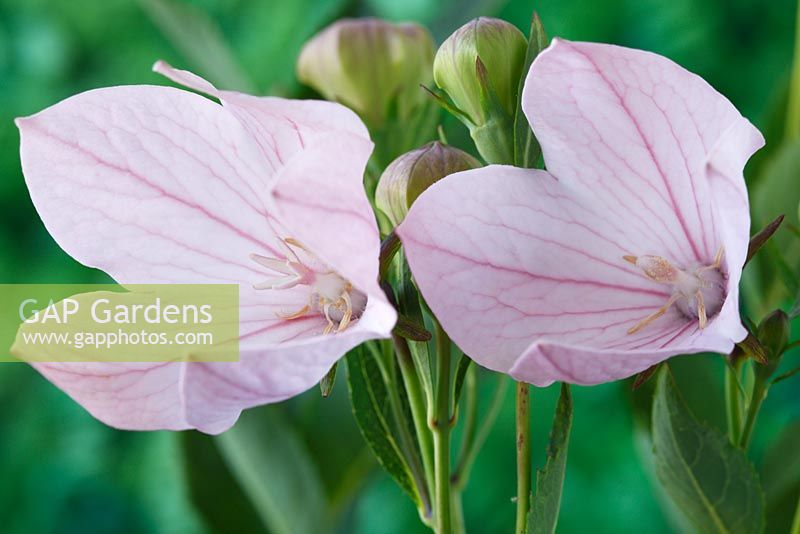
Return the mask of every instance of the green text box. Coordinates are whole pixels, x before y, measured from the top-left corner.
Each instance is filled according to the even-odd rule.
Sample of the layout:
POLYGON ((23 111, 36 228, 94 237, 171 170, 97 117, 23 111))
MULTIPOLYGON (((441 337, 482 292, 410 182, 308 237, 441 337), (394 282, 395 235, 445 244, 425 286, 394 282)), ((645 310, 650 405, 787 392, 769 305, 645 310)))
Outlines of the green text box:
POLYGON ((239 287, 235 284, 203 284, 105 285, 8 284, 0 286, 0 361, 57 362, 100 362, 239 361, 239 287))

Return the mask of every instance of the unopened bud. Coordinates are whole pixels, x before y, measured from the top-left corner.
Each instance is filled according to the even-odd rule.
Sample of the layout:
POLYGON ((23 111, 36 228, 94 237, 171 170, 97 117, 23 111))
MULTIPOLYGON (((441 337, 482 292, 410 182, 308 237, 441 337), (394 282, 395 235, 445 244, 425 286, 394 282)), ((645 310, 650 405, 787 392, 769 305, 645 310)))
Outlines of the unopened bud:
POLYGON ((434 43, 428 31, 420 25, 410 23, 396 24, 373 18, 341 20, 324 29, 304 45, 297 63, 297 71, 299 80, 312 87, 328 100, 340 102, 352 108, 371 127, 380 126, 392 110, 401 119, 406 117, 427 98, 419 86, 430 82, 434 50, 434 43))
POLYGON ((438 87, 445 91, 453 102, 475 126, 481 126, 491 119, 492 110, 487 109, 477 65, 479 60, 485 68, 489 89, 493 90, 505 114, 512 118, 516 109, 518 88, 525 60, 527 41, 522 32, 511 24, 500 19, 481 17, 469 22, 454 32, 439 48, 434 61, 434 79, 438 87))
POLYGON ((779 309, 769 314, 758 326, 758 338, 761 343, 768 351, 768 362, 764 365, 757 366, 756 371, 757 375, 764 379, 770 377, 778 367, 782 356, 788 344, 790 335, 790 321, 786 313, 779 309))
POLYGON ((393 161, 386 169, 380 179, 376 190, 375 201, 378 208, 388 217, 392 224, 396 226, 403 220, 412 204, 420 194, 437 181, 451 174, 480 167, 480 162, 470 155, 456 148, 442 144, 437 141, 402 155, 393 161))

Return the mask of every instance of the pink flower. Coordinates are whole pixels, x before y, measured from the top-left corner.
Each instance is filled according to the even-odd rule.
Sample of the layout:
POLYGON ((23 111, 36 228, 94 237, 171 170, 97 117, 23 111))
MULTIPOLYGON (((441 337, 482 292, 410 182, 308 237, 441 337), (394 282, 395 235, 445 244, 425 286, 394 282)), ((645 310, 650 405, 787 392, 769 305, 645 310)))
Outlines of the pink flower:
POLYGON ((126 429, 196 429, 215 434, 232 426, 242 409, 286 399, 315 385, 344 353, 365 340, 389 336, 397 315, 378 286, 379 231, 361 182, 372 147, 366 128, 353 113, 340 105, 316 101, 297 101, 219 91, 203 79, 160 62, 153 69, 183 85, 219 99, 223 105, 188 91, 158 86, 111 87, 79 94, 26 119, 19 119, 22 165, 31 196, 44 224, 61 247, 81 263, 104 270, 120 283, 236 283, 240 284, 240 363, 36 363, 37 369, 104 423, 126 429))
POLYGON ((738 309, 738 287, 749 239, 748 197, 741 171, 749 157, 764 144, 761 134, 724 98, 704 81, 661 56, 616 46, 555 40, 534 62, 523 91, 523 108, 541 145, 548 172, 497 165, 455 174, 435 184, 416 201, 398 232, 406 249, 410 266, 422 293, 448 333, 479 364, 542 387, 558 380, 591 385, 630 376, 676 354, 710 351, 728 353, 745 335, 738 309))

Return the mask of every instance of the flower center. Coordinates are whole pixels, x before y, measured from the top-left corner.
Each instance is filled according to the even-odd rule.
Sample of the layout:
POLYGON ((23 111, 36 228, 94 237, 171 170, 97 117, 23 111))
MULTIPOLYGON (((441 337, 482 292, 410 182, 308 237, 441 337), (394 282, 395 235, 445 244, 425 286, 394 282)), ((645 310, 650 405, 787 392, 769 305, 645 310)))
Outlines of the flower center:
POLYGON ((725 298, 725 277, 720 268, 724 250, 720 248, 716 255, 713 263, 709 265, 696 264, 684 269, 676 267, 663 257, 650 255, 636 256, 627 255, 622 258, 639 267, 648 279, 672 287, 672 294, 664 305, 653 313, 640 321, 628 330, 628 334, 633 334, 645 327, 666 313, 673 304, 688 318, 697 319, 700 329, 705 328, 709 318, 719 313, 725 298))
POLYGON ((286 237, 283 241, 287 248, 291 257, 280 259, 251 254, 251 258, 257 263, 273 272, 275 275, 253 286, 258 290, 285 290, 300 286, 308 287, 308 303, 298 310, 287 314, 277 314, 280 318, 288 320, 296 319, 311 313, 323 314, 328 323, 323 332, 325 334, 340 332, 346 329, 351 322, 359 318, 366 307, 367 296, 355 289, 350 282, 331 269, 295 239, 286 237))

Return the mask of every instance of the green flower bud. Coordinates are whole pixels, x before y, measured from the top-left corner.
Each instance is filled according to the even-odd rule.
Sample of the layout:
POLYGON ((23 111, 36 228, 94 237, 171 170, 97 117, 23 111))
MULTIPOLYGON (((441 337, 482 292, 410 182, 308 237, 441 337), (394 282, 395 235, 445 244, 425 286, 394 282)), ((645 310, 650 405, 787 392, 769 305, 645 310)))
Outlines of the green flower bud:
POLYGON ((763 379, 769 378, 779 366, 781 358, 789 341, 790 333, 790 321, 786 313, 779 309, 769 314, 758 326, 758 338, 761 343, 768 351, 768 363, 765 365, 760 365, 756 367, 756 372, 759 377, 763 379))
POLYGON ((499 19, 482 17, 470 21, 455 32, 443 43, 436 54, 433 67, 434 79, 438 87, 445 91, 454 103, 475 126, 482 126, 490 119, 491 111, 486 109, 486 104, 476 66, 479 58, 485 68, 489 89, 493 90, 506 116, 513 117, 516 109, 518 88, 525 60, 527 41, 522 32, 511 24, 499 19))
POLYGON ((366 18, 362 19, 343 19, 322 30, 305 44, 298 59, 297 72, 300 81, 312 87, 328 100, 341 102, 356 111, 370 127, 380 126, 393 111, 400 120, 408 116, 427 97, 419 86, 430 83, 434 49, 432 37, 424 27, 413 23, 395 24, 377 19, 366 18))
POLYGON ((375 199, 376 205, 389 219, 395 227, 403 220, 412 204, 423 191, 442 178, 454 173, 480 167, 480 162, 470 155, 458 149, 436 141, 400 156, 389 165, 381 176, 376 190, 375 199))

